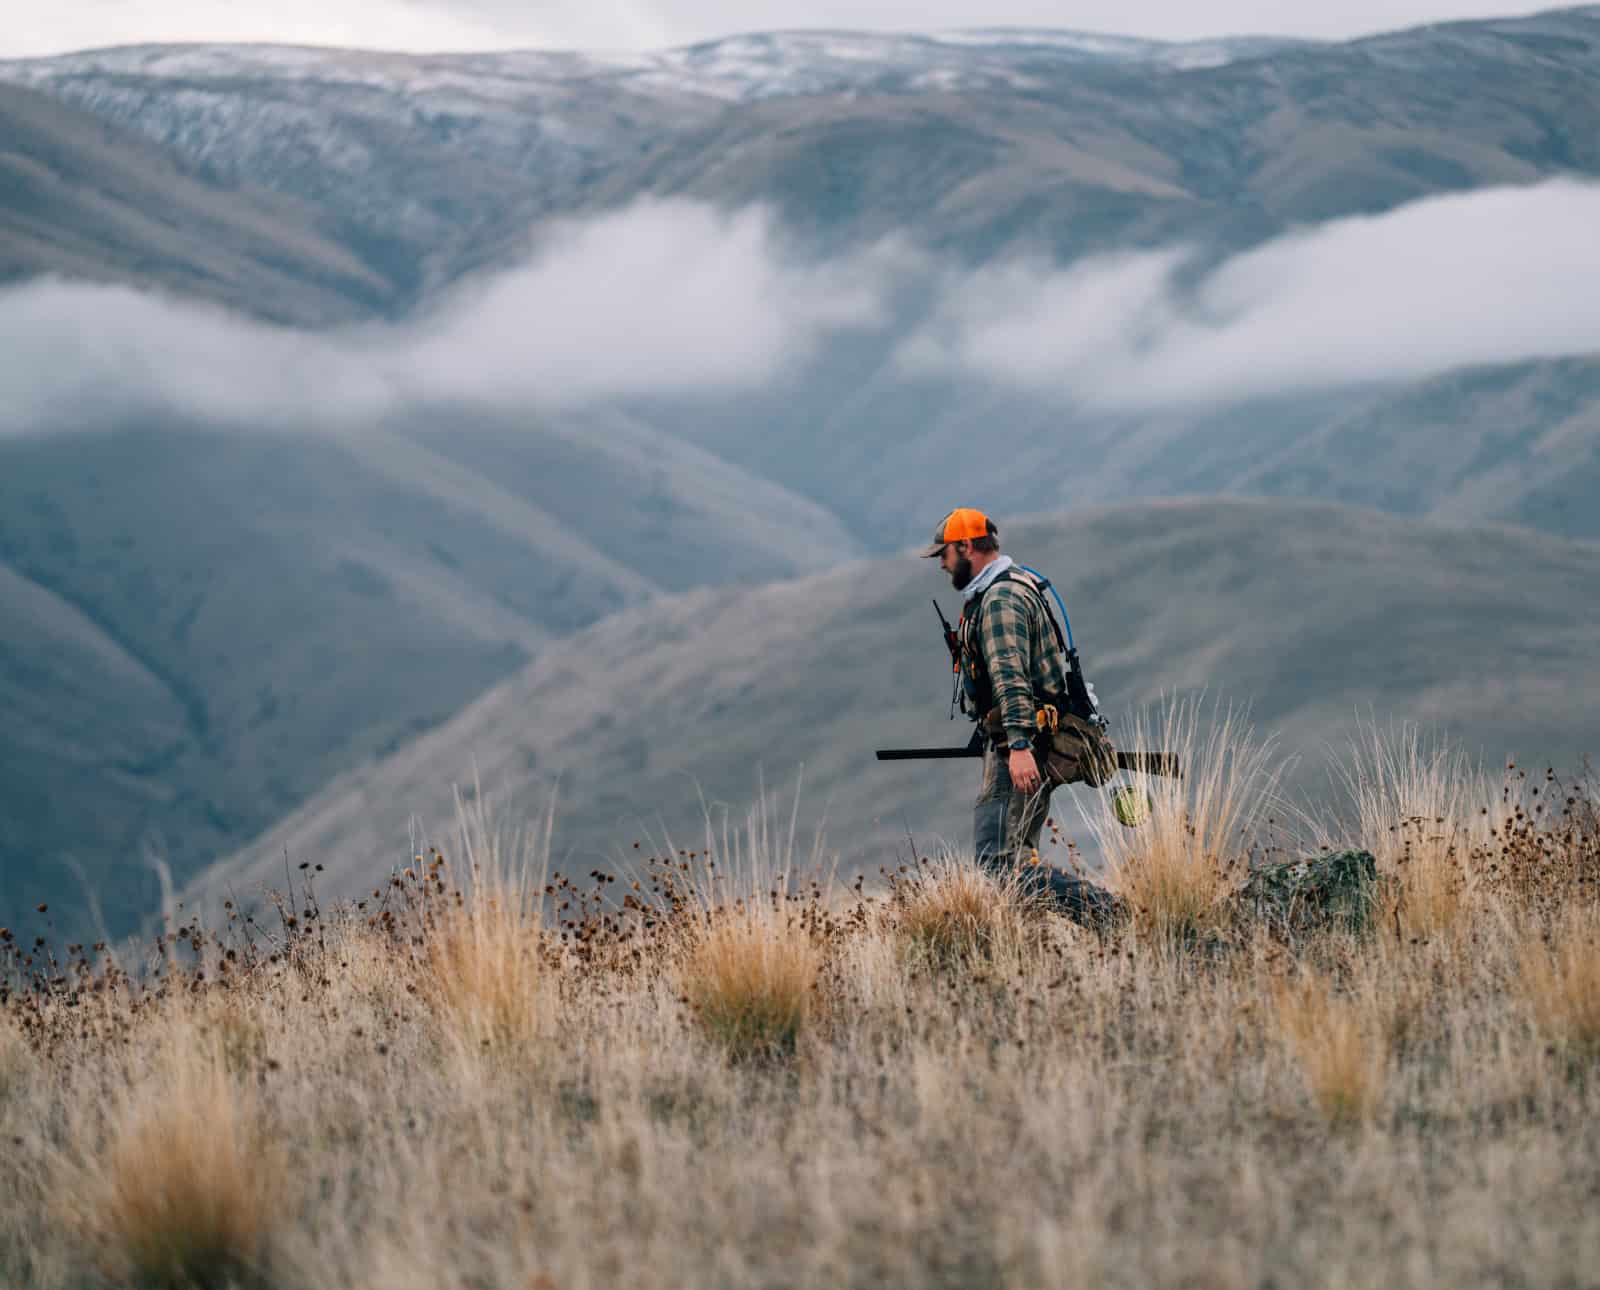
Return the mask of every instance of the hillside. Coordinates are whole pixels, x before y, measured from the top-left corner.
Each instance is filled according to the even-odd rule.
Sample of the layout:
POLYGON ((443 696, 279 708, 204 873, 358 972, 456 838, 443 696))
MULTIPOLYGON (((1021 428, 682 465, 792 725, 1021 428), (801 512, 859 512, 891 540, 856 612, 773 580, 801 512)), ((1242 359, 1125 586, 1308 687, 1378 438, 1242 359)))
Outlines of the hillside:
POLYGON ((115 282, 188 295, 272 319, 309 325, 343 322, 393 307, 391 286, 366 268, 348 248, 318 231, 315 210, 282 195, 235 185, 220 187, 196 177, 180 157, 141 136, 44 94, 9 84, 0 87, 0 284, 46 275, 115 282))
POLYGON ((263 186, 315 205, 374 269, 420 293, 525 248, 528 226, 549 216, 610 207, 646 195, 703 197, 728 205, 773 202, 795 226, 828 246, 912 230, 921 241, 976 261, 1018 244, 1069 259, 1099 249, 1157 244, 1178 237, 1237 249, 1299 223, 1388 209, 1423 195, 1600 169, 1600 145, 1588 124, 1600 109, 1600 11, 1591 6, 1520 19, 1437 25, 1340 44, 1217 41, 1202 49, 1047 32, 997 31, 888 37, 863 32, 762 34, 636 57, 546 53, 417 56, 259 46, 138 47, 0 64, 0 77, 35 86, 170 148, 223 183, 263 186))
POLYGON ((483 427, 474 467, 398 432, 348 437, 141 428, 0 442, 0 636, 9 729, 0 778, 8 827, 0 841, 9 912, 47 900, 70 923, 86 909, 85 881, 115 929, 124 929, 160 897, 151 857, 168 862, 178 883, 266 828, 335 776, 435 725, 556 639, 671 589, 792 574, 809 567, 812 542, 835 527, 821 512, 687 449, 657 446, 645 464, 614 463, 615 444, 556 426, 483 427), (507 439, 550 470, 515 477, 490 450, 507 439))
MULTIPOLYGON (((785 819, 803 765, 801 820, 823 828, 847 871, 890 861, 910 830, 923 840, 967 838, 975 763, 875 764, 874 747, 962 743, 966 729, 945 722, 948 664, 927 599, 956 600, 931 566, 900 554, 753 591, 707 590, 621 615, 550 650, 448 722, 368 769, 344 776, 280 826, 205 876, 197 890, 247 892, 280 876, 284 856, 327 864, 330 884, 345 894, 368 888, 405 857, 413 818, 443 842, 453 824, 452 789, 477 777, 508 827, 540 817, 557 791, 556 861, 569 872, 630 855, 632 841, 703 838, 703 805, 740 821, 764 784, 782 798, 785 819)), ((1422 722, 1492 760, 1508 753, 1570 762, 1589 749, 1600 699, 1584 683, 1600 628, 1600 567, 1594 548, 1505 529, 1450 528, 1324 504, 1203 500, 1119 506, 1014 525, 1004 545, 1060 582, 1091 677, 1115 722, 1166 694, 1204 694, 1248 708, 1259 735, 1272 735, 1285 758, 1303 758, 1293 783, 1320 792, 1327 744, 1337 748, 1361 717, 1422 722)))

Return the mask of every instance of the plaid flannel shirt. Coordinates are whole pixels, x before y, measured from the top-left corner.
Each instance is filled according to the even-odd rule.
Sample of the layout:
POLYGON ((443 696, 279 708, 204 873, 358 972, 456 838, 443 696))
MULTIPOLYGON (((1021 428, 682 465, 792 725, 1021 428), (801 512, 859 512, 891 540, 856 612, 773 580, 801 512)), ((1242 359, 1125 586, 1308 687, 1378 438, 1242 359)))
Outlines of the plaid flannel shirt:
POLYGON ((1001 580, 983 593, 975 629, 1008 743, 1019 738, 1031 739, 1037 734, 1035 693, 1060 694, 1066 690, 1065 660, 1047 617, 1048 612, 1041 598, 1017 581, 1001 580))

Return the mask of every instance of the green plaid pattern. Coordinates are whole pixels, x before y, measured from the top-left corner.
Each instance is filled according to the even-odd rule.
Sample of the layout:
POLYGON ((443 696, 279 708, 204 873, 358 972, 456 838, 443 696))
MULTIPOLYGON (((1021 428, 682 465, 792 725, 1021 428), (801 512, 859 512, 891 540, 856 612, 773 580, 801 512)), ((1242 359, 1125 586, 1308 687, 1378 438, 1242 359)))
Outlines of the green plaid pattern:
POLYGON ((1050 624, 1042 598, 1021 584, 1019 578, 998 581, 983 594, 974 626, 1007 739, 1033 738, 1037 731, 1035 694, 1063 694, 1066 688, 1065 661, 1050 624))

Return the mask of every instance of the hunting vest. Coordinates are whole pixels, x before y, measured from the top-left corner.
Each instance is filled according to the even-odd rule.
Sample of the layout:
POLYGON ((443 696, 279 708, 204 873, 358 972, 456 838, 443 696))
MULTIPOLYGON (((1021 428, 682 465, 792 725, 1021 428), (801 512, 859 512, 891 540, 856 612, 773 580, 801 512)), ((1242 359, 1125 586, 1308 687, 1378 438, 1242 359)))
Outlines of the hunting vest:
MULTIPOLYGON (((1048 622, 1057 648, 1062 655, 1061 670, 1064 676, 1070 673, 1072 664, 1063 633, 1044 596, 1049 583, 1019 566, 1013 565, 964 605, 958 625, 957 634, 960 647, 960 666, 963 680, 962 711, 980 723, 994 706, 993 685, 982 649, 978 625, 983 601, 993 588, 1003 582, 1015 582, 1030 593, 1048 622)), ((1036 704, 1042 706, 1048 703, 1066 708, 1066 695, 1041 693, 1036 679, 1030 674, 1036 704)))

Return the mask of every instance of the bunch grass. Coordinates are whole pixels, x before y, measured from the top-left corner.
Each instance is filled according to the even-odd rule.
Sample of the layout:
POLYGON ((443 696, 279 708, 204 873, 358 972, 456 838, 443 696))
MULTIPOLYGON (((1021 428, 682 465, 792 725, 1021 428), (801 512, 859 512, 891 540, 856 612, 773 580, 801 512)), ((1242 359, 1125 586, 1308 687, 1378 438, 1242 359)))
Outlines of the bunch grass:
POLYGON ((1177 754, 1184 771, 1182 778, 1129 773, 1125 781, 1150 802, 1148 816, 1131 829, 1117 821, 1108 793, 1080 800, 1080 810, 1102 853, 1111 886, 1128 901, 1136 931, 1153 944, 1175 949, 1227 933, 1234 917, 1232 899, 1245 877, 1254 833, 1273 807, 1282 767, 1274 761, 1270 741, 1258 742, 1241 716, 1196 698, 1168 702, 1154 714, 1137 716, 1118 737, 1119 746, 1160 749, 1177 754))
MULTIPOLYGON (((1240 924, 1216 944, 1137 921, 1093 937, 1042 910, 1023 911, 1020 952, 1007 950, 1011 913, 959 855, 941 872, 963 886, 916 891, 914 871, 839 888, 824 857, 794 846, 795 830, 754 828, 648 857, 634 873, 536 879, 541 854, 486 827, 392 876, 383 901, 322 909, 301 899, 266 941, 243 916, 212 933, 191 923, 165 931, 145 970, 0 943, 0 1025, 25 1052, 0 1117, 0 1284, 66 1290, 98 1285, 270 1285, 288 1290, 525 1290, 526 1286, 833 1286, 1407 1284, 1421 1289, 1584 1283, 1600 1250, 1600 1091, 1594 1046, 1597 838, 1583 789, 1534 777, 1484 823, 1460 819, 1474 878, 1447 935, 1358 935, 1332 923, 1287 936, 1240 924), (902 919, 912 893, 935 912, 918 924, 902 919)), ((1249 860, 1249 829, 1209 826, 1204 849, 1230 866, 1249 860)), ((1186 926, 1212 928, 1213 899, 1186 926)))

